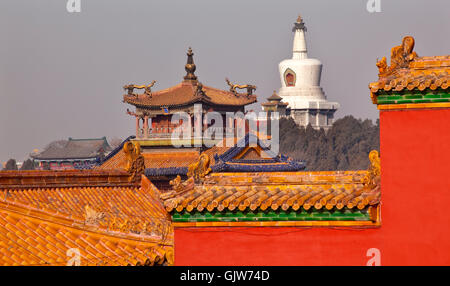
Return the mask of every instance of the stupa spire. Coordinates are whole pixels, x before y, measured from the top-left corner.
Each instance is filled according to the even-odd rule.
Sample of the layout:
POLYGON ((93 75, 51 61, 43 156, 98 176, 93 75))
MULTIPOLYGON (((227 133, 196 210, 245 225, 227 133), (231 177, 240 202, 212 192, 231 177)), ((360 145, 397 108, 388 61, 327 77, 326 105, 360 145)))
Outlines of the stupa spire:
POLYGON ((308 57, 307 54, 307 49, 305 35, 306 30, 307 30, 305 25, 301 16, 299 15, 296 22, 294 24, 293 30, 294 34, 293 51, 293 59, 304 59, 308 57))

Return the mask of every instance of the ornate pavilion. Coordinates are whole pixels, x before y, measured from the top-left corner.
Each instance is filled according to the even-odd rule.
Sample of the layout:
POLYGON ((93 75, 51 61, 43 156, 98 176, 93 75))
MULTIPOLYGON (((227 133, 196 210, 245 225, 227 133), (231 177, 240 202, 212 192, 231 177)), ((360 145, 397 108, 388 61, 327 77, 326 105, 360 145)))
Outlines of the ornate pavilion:
POLYGON ((227 78, 227 81, 230 86, 230 91, 225 91, 204 85, 200 82, 195 74, 196 68, 193 58, 193 53, 190 47, 187 54, 187 62, 185 66, 186 74, 183 81, 177 85, 166 89, 154 92, 150 89, 156 84, 155 80, 151 84, 142 86, 130 84, 123 87, 128 92, 123 97, 123 101, 135 107, 135 112, 128 111, 129 114, 135 117, 136 121, 136 137, 133 141, 139 141, 142 147, 149 146, 164 145, 164 140, 170 138, 172 133, 177 126, 171 123, 173 114, 182 111, 188 113, 191 118, 190 122, 191 126, 192 138, 199 135, 194 133, 194 126, 200 123, 201 131, 205 131, 208 127, 205 122, 196 122, 197 118, 194 115, 194 104, 202 104, 202 114, 213 111, 219 112, 223 117, 223 127, 217 127, 219 132, 226 134, 233 131, 226 130, 226 112, 245 112, 244 107, 257 101, 256 96, 253 92, 257 87, 250 85, 242 85, 232 84, 227 78), (144 94, 135 94, 134 89, 144 89, 144 94), (237 88, 245 89, 247 93, 238 93, 237 88))
POLYGON ((251 146, 249 138, 256 135, 248 135, 240 139, 237 133, 237 128, 247 128, 243 118, 237 118, 227 117, 227 113, 245 112, 245 106, 256 102, 256 95, 252 93, 257 87, 253 85, 240 85, 231 83, 229 79, 225 79, 230 90, 222 90, 203 85, 195 74, 196 68, 193 57, 193 50, 189 48, 185 67, 186 73, 182 82, 172 87, 157 91, 151 90, 157 81, 153 81, 148 85, 138 85, 130 84, 123 86, 126 93, 123 97, 123 102, 135 106, 135 112, 127 109, 127 113, 134 117, 136 121, 136 135, 128 138, 107 156, 102 161, 95 169, 100 170, 120 169, 126 165, 126 157, 122 147, 128 142, 139 145, 140 151, 145 160, 145 174, 160 190, 166 190, 170 188, 169 182, 179 176, 183 179, 187 179, 188 166, 196 162, 201 154, 206 154, 213 170, 256 171, 296 171, 305 169, 304 163, 294 161, 286 156, 267 153, 267 143, 258 136, 256 145, 251 146), (190 139, 173 139, 172 134, 179 125, 171 123, 173 115, 181 111, 186 112, 190 117, 188 121, 189 127, 190 139), (207 112, 216 111, 222 116, 223 127, 212 127, 204 120, 195 115, 195 104, 202 104, 200 112, 203 118, 207 112), (223 140, 205 138, 203 134, 208 129, 214 129, 215 134, 222 133, 223 140), (227 146, 227 136, 234 138, 231 146, 227 146), (135 93, 134 89, 144 89, 142 94, 135 93), (178 148, 173 145, 174 140, 182 146, 178 148), (247 93, 238 93, 239 88, 247 93))

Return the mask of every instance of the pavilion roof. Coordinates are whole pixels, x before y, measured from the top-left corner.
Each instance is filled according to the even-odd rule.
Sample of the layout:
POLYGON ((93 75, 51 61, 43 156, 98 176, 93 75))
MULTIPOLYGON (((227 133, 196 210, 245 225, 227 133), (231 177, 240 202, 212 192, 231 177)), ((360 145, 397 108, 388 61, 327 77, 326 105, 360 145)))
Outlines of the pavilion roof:
POLYGON ((187 73, 182 82, 172 87, 154 92, 151 89, 157 81, 154 81, 149 85, 138 86, 133 84, 124 86, 124 90, 128 90, 127 94, 123 95, 123 101, 140 108, 161 110, 162 109, 170 109, 170 107, 180 107, 197 103, 204 103, 219 106, 230 106, 241 107, 253 103, 257 101, 256 95, 252 93, 256 87, 252 85, 233 85, 227 78, 226 80, 230 86, 230 91, 222 90, 207 86, 199 82, 195 74, 196 66, 194 62, 192 49, 190 47, 187 54, 187 61, 185 68, 187 73), (143 94, 134 94, 133 91, 136 88, 145 90, 143 94), (236 92, 237 88, 242 89, 248 88, 246 94, 236 92))
POLYGON ((176 107, 189 105, 197 103, 205 103, 213 105, 226 106, 244 106, 253 103, 257 101, 256 95, 236 94, 204 85, 203 88, 203 93, 197 93, 196 81, 183 81, 175 86, 148 94, 130 95, 126 93, 123 97, 124 102, 139 107, 159 110, 164 107, 176 107))

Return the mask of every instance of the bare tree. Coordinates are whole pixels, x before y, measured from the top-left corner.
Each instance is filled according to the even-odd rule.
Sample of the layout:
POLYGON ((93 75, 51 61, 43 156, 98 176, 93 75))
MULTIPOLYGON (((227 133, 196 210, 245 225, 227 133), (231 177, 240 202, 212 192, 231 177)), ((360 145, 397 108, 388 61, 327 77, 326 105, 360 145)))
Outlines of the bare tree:
POLYGON ((109 140, 109 143, 112 149, 114 149, 118 147, 123 141, 121 138, 117 137, 114 137, 109 140))
POLYGON ((9 159, 6 164, 4 170, 18 170, 17 164, 15 159, 9 159))
POLYGON ((34 163, 31 159, 27 159, 22 165, 23 166, 19 169, 22 170, 34 170, 35 168, 34 163))
POLYGON ((50 148, 62 148, 67 144, 68 140, 57 140, 50 142, 44 149, 44 150, 50 148))

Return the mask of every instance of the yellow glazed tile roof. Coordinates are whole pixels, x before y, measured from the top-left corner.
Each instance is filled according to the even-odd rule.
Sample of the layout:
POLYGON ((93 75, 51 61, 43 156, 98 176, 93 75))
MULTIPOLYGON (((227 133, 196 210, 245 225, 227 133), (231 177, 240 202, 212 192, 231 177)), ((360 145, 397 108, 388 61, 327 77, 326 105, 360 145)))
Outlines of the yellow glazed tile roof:
MULTIPOLYGON (((180 151, 163 152, 165 151, 146 153, 145 151, 141 154, 144 156, 146 168, 158 168, 181 167, 187 167, 198 160, 199 155, 199 151, 188 151, 178 150, 180 151)), ((101 165, 94 168, 96 170, 122 170, 126 167, 127 161, 124 153, 122 149, 119 152, 101 165)), ((230 147, 225 147, 225 138, 219 146, 216 145, 204 151, 210 158, 212 164, 216 163, 215 162, 214 154, 220 155, 227 151, 230 147)), ((235 138, 233 142, 237 142, 235 138)))
POLYGON ((378 81, 370 83, 369 86, 373 103, 378 104, 377 98, 380 93, 387 93, 417 90, 421 92, 427 90, 435 91, 436 90, 447 90, 450 85, 450 55, 419 57, 414 50, 415 40, 410 35, 403 38, 401 45, 393 47, 391 50, 390 66, 388 66, 386 56, 376 63, 379 70, 379 77, 378 81))
POLYGON ((380 90, 389 91, 401 91, 405 89, 409 90, 418 89, 422 91, 429 87, 432 90, 436 90, 437 88, 446 89, 450 86, 450 55, 446 56, 440 56, 416 58, 414 61, 410 62, 408 67, 397 70, 391 74, 384 76, 380 76, 378 81, 370 84, 370 89, 374 94, 380 90))
MULTIPOLYGON (((70 180, 66 178, 63 185, 45 187, 38 181, 21 188, 12 183, 13 189, 3 186, 0 190, 0 265, 66 265, 73 257, 74 249, 80 252, 80 265, 148 265, 173 263, 173 234, 170 219, 159 200, 159 192, 144 176, 141 185, 116 186, 112 185, 102 186, 101 178, 92 186, 70 186, 70 180)), ((0 179, 5 176, 11 181, 12 172, 0 172, 0 179)), ((58 172, 43 172, 48 180, 52 174, 56 176, 58 172)), ((100 173, 97 171, 83 171, 83 173, 100 173)), ((27 176, 21 172, 17 172, 17 176, 27 176)))
POLYGON ((259 173, 213 173, 201 184, 190 184, 180 191, 174 191, 164 194, 163 198, 165 207, 168 212, 174 211, 179 212, 186 210, 190 212, 194 210, 201 212, 205 210, 210 211, 238 210, 243 211, 247 209, 252 210, 258 209, 263 211, 270 208, 274 210, 280 209, 285 210, 291 209, 297 210, 301 207, 306 210, 313 208, 318 209, 325 208, 329 210, 334 208, 341 209, 345 207, 350 209, 355 208, 362 209, 368 206, 379 204, 381 194, 379 186, 369 188, 363 185, 363 178, 367 175, 367 171, 337 171, 335 172, 307 172, 259 173))

